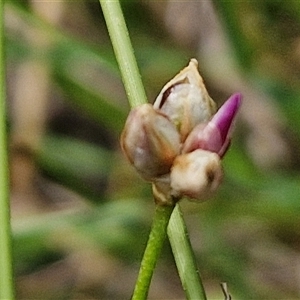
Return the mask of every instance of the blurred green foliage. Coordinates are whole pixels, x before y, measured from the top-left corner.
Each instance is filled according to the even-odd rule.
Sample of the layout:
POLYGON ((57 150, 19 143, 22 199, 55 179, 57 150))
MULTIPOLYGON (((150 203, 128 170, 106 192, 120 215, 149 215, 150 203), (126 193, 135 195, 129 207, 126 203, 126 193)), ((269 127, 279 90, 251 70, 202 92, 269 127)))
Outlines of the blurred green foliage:
MULTIPOLYGON (((247 129, 245 135, 243 125, 237 129, 232 146, 224 161, 225 178, 223 186, 213 200, 197 206, 183 201, 182 205, 191 233, 192 243, 195 247, 200 268, 210 299, 222 298, 218 285, 218 281, 226 281, 232 294, 238 299, 290 299, 299 297, 300 291, 294 283, 298 271, 293 268, 300 253, 300 166, 299 162, 300 132, 300 54, 295 51, 300 49, 300 6, 298 0, 280 1, 215 1, 215 5, 235 51, 235 61, 249 81, 272 98, 287 121, 285 129, 287 138, 291 137, 291 151, 296 153, 294 163, 283 168, 263 169, 254 163, 246 149, 247 129), (281 270, 287 280, 281 280, 281 270)), ((86 201, 78 209, 46 213, 14 221, 14 252, 16 276, 22 278, 67 257, 72 253, 90 247, 108 253, 121 261, 125 268, 134 265, 136 270, 146 242, 153 211, 150 189, 135 176, 120 152, 117 141, 125 121, 128 108, 117 67, 107 35, 95 37, 96 42, 51 25, 31 11, 30 6, 20 2, 7 2, 7 8, 30 27, 38 28, 50 41, 48 51, 36 49, 14 30, 9 30, 7 36, 7 64, 16 65, 31 58, 38 59, 50 66, 52 84, 59 92, 66 106, 70 106, 88 119, 96 121, 100 128, 96 134, 109 135, 113 140, 113 146, 90 142, 87 137, 78 138, 49 131, 43 139, 42 147, 34 154, 38 168, 52 180, 78 193, 86 201), (94 186, 101 185, 101 191, 94 186)), ((187 49, 179 45, 168 35, 157 15, 143 2, 123 1, 124 11, 147 92, 151 102, 163 85, 187 63, 190 57, 196 55, 196 49, 187 49)), ((107 32, 97 2, 82 3, 88 14, 87 30, 96 25, 95 33, 107 32)), ((128 290, 115 294, 99 284, 99 292, 83 290, 82 298, 94 297, 129 298, 128 290)), ((171 252, 167 247, 161 264, 173 264, 171 252)), ((72 298, 72 288, 81 290, 75 285, 61 293, 63 299, 72 298)), ((213 94, 219 94, 218 86, 212 86, 213 94)), ((35 292, 29 292, 20 298, 30 298, 35 292)), ((66 2, 67 6, 77 6, 76 2, 66 2)), ((48 299, 55 298, 49 290, 48 299)))

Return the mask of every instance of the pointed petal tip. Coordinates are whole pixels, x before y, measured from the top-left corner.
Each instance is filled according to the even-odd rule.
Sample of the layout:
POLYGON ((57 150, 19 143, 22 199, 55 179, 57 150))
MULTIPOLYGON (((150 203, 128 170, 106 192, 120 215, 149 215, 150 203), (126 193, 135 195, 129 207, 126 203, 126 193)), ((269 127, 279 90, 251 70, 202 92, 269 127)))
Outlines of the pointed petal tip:
POLYGON ((215 124, 219 130, 222 138, 222 141, 225 141, 227 137, 230 128, 233 122, 242 101, 242 94, 240 93, 236 93, 229 97, 229 98, 220 108, 215 115, 211 121, 211 122, 215 124))
POLYGON ((240 93, 236 93, 232 95, 231 95, 227 101, 225 102, 231 102, 233 107, 235 107, 236 112, 237 110, 240 106, 242 102, 242 94, 240 93))
POLYGON ((232 116, 233 117, 237 112, 242 102, 242 94, 240 93, 236 93, 232 95, 231 95, 225 103, 221 106, 220 111, 222 110, 222 113, 225 113, 232 116))

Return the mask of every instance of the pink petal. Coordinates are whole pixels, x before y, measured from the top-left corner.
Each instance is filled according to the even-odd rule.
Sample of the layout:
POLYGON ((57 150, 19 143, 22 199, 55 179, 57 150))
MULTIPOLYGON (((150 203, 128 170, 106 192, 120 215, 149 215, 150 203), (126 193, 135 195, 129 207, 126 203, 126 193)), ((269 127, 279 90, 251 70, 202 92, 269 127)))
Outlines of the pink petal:
POLYGON ((221 136, 222 142, 223 143, 225 142, 228 137, 230 129, 232 125, 237 112, 241 104, 242 95, 239 93, 235 93, 237 94, 234 94, 224 103, 213 117, 210 123, 213 123, 219 130, 221 136))
POLYGON ((230 136, 230 130, 239 107, 241 103, 241 94, 234 94, 224 103, 208 124, 200 124, 195 127, 189 135, 184 143, 182 153, 186 153, 191 152, 197 149, 205 150, 217 153, 221 157, 225 154, 230 144, 231 137, 230 136))

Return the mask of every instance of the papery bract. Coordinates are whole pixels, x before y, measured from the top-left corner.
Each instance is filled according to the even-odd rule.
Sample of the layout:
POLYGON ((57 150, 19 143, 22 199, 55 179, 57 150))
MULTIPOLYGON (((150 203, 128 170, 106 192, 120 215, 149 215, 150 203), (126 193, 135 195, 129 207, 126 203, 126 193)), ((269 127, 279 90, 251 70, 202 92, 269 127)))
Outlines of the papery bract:
POLYGON ((156 203, 166 205, 171 205, 180 200, 173 195, 172 196, 172 192, 170 184, 170 174, 167 174, 156 178, 153 182, 152 187, 153 195, 156 203))
POLYGON ((197 124, 205 122, 209 120, 216 109, 215 104, 208 94, 198 70, 198 63, 195 59, 191 59, 190 64, 165 85, 153 104, 154 109, 158 110, 165 114, 176 126, 180 134, 182 143, 191 131, 197 124))
POLYGON ((129 160, 144 179, 151 180, 156 177, 168 173, 176 156, 179 154, 180 148, 180 138, 175 126, 165 115, 153 109, 152 105, 148 104, 144 104, 133 109, 128 116, 124 129, 121 136, 121 147, 129 160))

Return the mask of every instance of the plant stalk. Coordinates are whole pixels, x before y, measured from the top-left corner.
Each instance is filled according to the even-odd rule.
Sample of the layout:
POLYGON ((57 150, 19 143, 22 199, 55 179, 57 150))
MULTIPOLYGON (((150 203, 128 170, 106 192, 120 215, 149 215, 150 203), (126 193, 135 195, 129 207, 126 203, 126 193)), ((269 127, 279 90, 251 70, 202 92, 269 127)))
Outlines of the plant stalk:
POLYGON ((185 291, 187 299, 207 300, 206 294, 200 277, 195 258, 190 241, 188 237, 187 229, 184 222, 182 214, 180 210, 179 205, 176 205, 170 220, 168 228, 168 235, 177 267, 184 291, 185 291))
POLYGON ((8 165, 6 131, 6 85, 5 83, 6 79, 5 75, 4 34, 4 0, 0 0, 0 5, 0 299, 14 299, 13 269, 12 264, 11 237, 10 214, 9 196, 8 165))
POLYGON ((101 5, 109 33, 116 57, 118 63, 120 68, 122 78, 130 105, 134 107, 148 102, 146 96, 143 86, 134 54, 126 24, 123 15, 119 1, 103 0, 99 0, 101 5))
POLYGON ((147 244, 141 264, 139 273, 132 298, 132 300, 138 300, 147 299, 149 288, 154 270, 164 242, 166 238, 167 230, 168 223, 173 210, 175 206, 161 206, 157 205, 153 222, 151 230, 147 244))
MULTIPOLYGON (((173 212, 174 206, 162 206, 156 205, 156 209, 152 227, 142 261, 140 270, 132 298, 134 300, 145 300, 147 297, 154 269, 167 234, 167 228, 173 252, 182 284, 188 299, 206 300, 205 293, 199 276, 190 242, 188 238, 184 221, 180 212, 180 208, 176 204, 175 215, 173 212), (171 216, 171 220, 169 228, 167 227, 171 216)), ((118 0, 99 0, 101 5, 102 9, 119 66, 128 98, 131 108, 148 102, 147 100, 133 51, 125 21, 122 12, 120 4, 118 0)))

